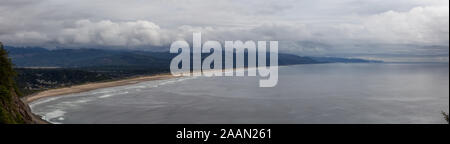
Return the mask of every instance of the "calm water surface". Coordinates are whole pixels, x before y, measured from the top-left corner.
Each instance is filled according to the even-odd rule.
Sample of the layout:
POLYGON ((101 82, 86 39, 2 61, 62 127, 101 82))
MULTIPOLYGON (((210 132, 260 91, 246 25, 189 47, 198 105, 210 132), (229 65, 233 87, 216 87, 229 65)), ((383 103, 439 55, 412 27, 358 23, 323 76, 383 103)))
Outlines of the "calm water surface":
POLYGON ((194 77, 145 82, 137 84, 96 90, 82 93, 44 99, 31 103, 32 111, 53 123, 198 123, 446 123, 441 115, 441 111, 449 112, 449 64, 321 64, 280 67, 278 86, 271 88, 258 88, 259 77, 194 77))

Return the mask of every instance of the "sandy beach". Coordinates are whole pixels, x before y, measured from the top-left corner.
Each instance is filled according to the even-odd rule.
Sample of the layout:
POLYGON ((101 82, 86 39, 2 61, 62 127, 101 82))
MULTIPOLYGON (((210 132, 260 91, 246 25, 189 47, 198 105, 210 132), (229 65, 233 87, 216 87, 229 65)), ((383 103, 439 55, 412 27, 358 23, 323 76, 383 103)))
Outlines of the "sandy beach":
MULTIPOLYGON (((30 95, 23 98, 21 99, 27 104, 39 99, 57 96, 70 94, 83 92, 104 88, 119 86, 134 84, 141 82, 156 80, 161 80, 173 78, 177 77, 181 77, 186 73, 181 73, 180 76, 175 76, 170 73, 163 73, 165 74, 160 74, 148 76, 143 76, 125 79, 113 81, 103 82, 97 82, 78 85, 67 87, 52 89, 47 90, 30 95)), ((208 72, 208 73, 223 72, 229 72, 229 70, 235 71, 239 71, 249 69, 247 68, 232 68, 234 69, 224 70, 203 70, 203 73, 208 72)), ((196 75, 194 74, 200 73, 200 76, 202 72, 196 71, 194 72, 187 72, 196 75)), ((250 69, 254 69, 256 68, 252 68, 250 69)))
MULTIPOLYGON (((143 76, 125 79, 105 82, 99 82, 89 83, 67 87, 51 89, 36 93, 22 98, 22 101, 27 105, 32 102, 43 98, 55 97, 58 96, 70 94, 77 93, 85 92, 98 89, 111 87, 128 85, 148 81, 158 80, 171 79, 169 78, 183 77, 184 73, 180 74, 180 76, 175 76, 170 73, 166 73, 164 74, 160 74, 148 76, 143 76)), ((33 118, 36 123, 41 124, 50 124, 50 123, 40 118, 36 115, 35 114, 33 118)), ((222 70, 209 70, 207 71, 203 71, 206 72, 226 72, 222 70)), ((245 68, 233 68, 233 70, 245 70, 245 68)), ((197 71, 195 72, 188 72, 195 75, 197 73, 202 73, 197 71)))
MULTIPOLYGON (((143 76, 125 79, 113 81, 103 82, 97 82, 84 84, 61 88, 51 89, 47 90, 22 98, 22 101, 27 105, 32 102, 39 99, 51 97, 64 95, 68 94, 84 92, 102 88, 104 88, 134 84, 141 82, 156 80, 160 80, 174 78, 176 77, 174 76, 169 73, 165 74, 160 74, 149 76, 143 76)), ((50 124, 50 123, 42 119, 38 116, 34 114, 33 121, 34 121, 38 124, 50 124)))
POLYGON ((97 89, 104 88, 134 84, 141 82, 156 80, 160 80, 173 78, 176 77, 170 74, 157 74, 159 75, 148 76, 144 76, 126 79, 114 81, 104 82, 100 82, 90 83, 61 88, 52 89, 44 91, 22 98, 23 101, 27 104, 39 99, 69 94, 89 91, 97 89))

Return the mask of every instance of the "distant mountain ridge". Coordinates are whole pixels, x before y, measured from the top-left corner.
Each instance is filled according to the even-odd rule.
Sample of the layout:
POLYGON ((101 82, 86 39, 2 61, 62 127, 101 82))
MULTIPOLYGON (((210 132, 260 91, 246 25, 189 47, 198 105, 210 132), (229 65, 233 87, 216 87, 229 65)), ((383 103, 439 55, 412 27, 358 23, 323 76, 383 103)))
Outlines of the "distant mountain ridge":
MULTIPOLYGON (((66 68, 89 67, 132 67, 155 68, 168 68, 171 60, 177 54, 172 54, 168 52, 135 51, 131 50, 118 50, 96 49, 62 49, 50 50, 43 48, 35 47, 21 48, 6 46, 5 49, 9 51, 9 55, 16 67, 61 67, 66 68)), ((345 63, 357 63, 380 62, 378 61, 374 61, 359 59, 338 58, 332 57, 304 57, 291 54, 279 53, 279 65, 307 64, 324 63, 344 62, 345 63)), ((203 59, 208 54, 202 54, 203 59)))
MULTIPOLYGON (((15 65, 18 67, 64 67, 69 68, 73 67, 114 66, 137 66, 154 68, 167 67, 169 66, 171 59, 177 54, 172 54, 168 52, 133 51, 119 50, 91 49, 66 49, 50 50, 36 47, 28 48, 24 48, 6 47, 6 50, 10 52, 10 57, 15 65)), ((303 57, 295 55, 279 53, 279 65, 306 64, 318 63, 318 62, 308 57, 303 57)), ((207 54, 201 56, 205 57, 207 54)))
POLYGON ((10 57, 13 61, 14 64, 18 67, 80 67, 103 66, 158 66, 162 64, 166 64, 165 60, 170 57, 170 53, 156 52, 126 51, 113 50, 95 49, 67 49, 49 50, 42 48, 24 48, 6 47, 6 50, 10 52, 10 57))

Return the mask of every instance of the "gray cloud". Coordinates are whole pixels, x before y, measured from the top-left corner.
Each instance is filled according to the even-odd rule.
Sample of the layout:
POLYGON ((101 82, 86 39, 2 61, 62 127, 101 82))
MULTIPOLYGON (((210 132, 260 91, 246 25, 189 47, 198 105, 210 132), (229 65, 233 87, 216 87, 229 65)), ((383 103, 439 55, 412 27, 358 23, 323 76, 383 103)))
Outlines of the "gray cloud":
POLYGON ((172 41, 182 39, 190 40, 193 32, 202 32, 204 40, 280 40, 280 51, 304 55, 315 55, 332 56, 336 55, 358 57, 370 55, 373 59, 387 59, 387 54, 406 55, 427 59, 448 61, 449 31, 449 8, 447 0, 398 0, 394 1, 366 0, 319 0, 309 1, 287 0, 282 1, 272 0, 188 0, 184 1, 172 0, 154 0, 150 1, 136 0, 80 0, 76 1, 66 0, 1 0, 0 5, 0 40, 9 45, 24 46, 67 47, 121 47, 126 48, 169 45, 172 41))

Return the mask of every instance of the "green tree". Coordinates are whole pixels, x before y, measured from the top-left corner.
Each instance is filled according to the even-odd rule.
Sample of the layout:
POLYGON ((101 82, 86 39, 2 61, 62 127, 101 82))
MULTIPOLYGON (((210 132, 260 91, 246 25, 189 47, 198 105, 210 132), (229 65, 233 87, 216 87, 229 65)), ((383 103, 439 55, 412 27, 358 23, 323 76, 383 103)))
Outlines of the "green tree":
POLYGON ((13 69, 11 61, 8 57, 8 53, 7 52, 3 47, 2 43, 0 41, 0 123, 25 123, 25 121, 22 114, 19 112, 21 108, 16 104, 22 102, 17 98, 18 94, 18 90, 15 84, 14 78, 16 75, 15 71, 13 69))
POLYGON ((7 88, 11 88, 14 87, 15 81, 14 83, 14 78, 16 75, 15 70, 14 72, 13 66, 11 61, 8 57, 8 53, 7 52, 3 47, 2 43, 0 42, 0 81, 0 86, 3 86, 7 88))

